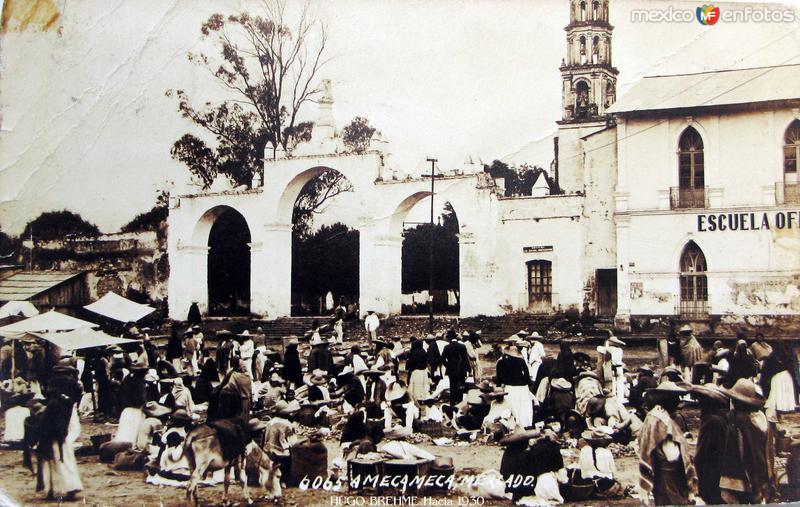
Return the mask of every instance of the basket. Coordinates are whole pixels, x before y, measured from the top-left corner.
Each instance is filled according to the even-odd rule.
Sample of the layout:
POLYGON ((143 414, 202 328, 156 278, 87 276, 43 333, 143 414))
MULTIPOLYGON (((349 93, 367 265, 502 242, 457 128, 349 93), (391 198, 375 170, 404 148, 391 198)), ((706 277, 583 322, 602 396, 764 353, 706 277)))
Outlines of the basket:
POLYGON ((595 490, 595 486, 593 482, 586 484, 567 484, 564 498, 572 501, 582 501, 591 498, 595 490))
POLYGON ((433 438, 436 438, 448 436, 452 436, 454 432, 452 428, 439 421, 429 421, 420 421, 418 424, 417 432, 425 434, 433 438))

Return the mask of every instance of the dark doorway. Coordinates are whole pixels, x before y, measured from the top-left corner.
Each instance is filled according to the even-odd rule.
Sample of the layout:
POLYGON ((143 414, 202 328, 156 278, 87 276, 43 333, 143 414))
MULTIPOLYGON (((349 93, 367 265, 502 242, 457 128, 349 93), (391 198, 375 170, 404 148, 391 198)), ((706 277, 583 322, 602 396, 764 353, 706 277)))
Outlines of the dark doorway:
POLYGON ((437 222, 431 227, 430 223, 406 223, 407 228, 403 232, 403 239, 401 251, 401 282, 402 298, 401 313, 406 314, 425 314, 429 313, 428 293, 430 286, 430 270, 431 234, 433 234, 433 289, 432 294, 434 312, 438 314, 451 314, 458 315, 460 307, 459 223, 455 210, 449 202, 445 202, 437 222))
POLYGON ((292 316, 310 315, 319 316, 330 316, 337 305, 342 304, 347 309, 347 315, 356 316, 359 293, 359 270, 360 236, 358 231, 340 223, 324 225, 308 236, 293 234, 292 247, 292 316))
POLYGON ((250 232, 244 217, 234 209, 228 209, 220 214, 211 228, 209 236, 208 273, 209 316, 245 316, 250 314, 250 276, 251 264, 249 244, 251 240, 250 232))
POLYGON ((598 269, 596 272, 596 285, 597 315, 600 317, 615 317, 617 308, 617 273, 615 269, 598 269))

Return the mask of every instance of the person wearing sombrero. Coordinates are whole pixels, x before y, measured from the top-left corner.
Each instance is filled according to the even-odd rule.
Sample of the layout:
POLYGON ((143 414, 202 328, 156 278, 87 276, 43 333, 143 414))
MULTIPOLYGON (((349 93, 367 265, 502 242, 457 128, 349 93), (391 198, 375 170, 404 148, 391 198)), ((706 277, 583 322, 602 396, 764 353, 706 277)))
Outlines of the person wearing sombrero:
POLYGON ((454 406, 462 401, 464 390, 464 382, 471 371, 470 360, 465 345, 460 341, 457 333, 452 328, 448 330, 447 335, 449 342, 442 352, 442 362, 445 368, 445 372, 450 382, 450 405, 454 406))
POLYGON ((483 376, 483 371, 479 356, 478 350, 480 346, 480 341, 477 334, 464 331, 462 334, 462 341, 466 348, 470 363, 472 374, 476 381, 482 380, 483 376))
POLYGON ((681 398, 687 391, 671 381, 663 381, 657 387, 647 391, 646 396, 653 404, 644 421, 638 437, 639 451, 639 499, 646 505, 651 505, 650 495, 652 494, 655 505, 686 505, 693 502, 697 493, 697 477, 689 446, 683 431, 676 418, 676 414, 681 398))
POLYGON ((481 428, 484 432, 493 436, 495 440, 499 440, 503 436, 518 426, 517 422, 512 413, 512 407, 508 399, 506 391, 504 388, 498 386, 487 392, 481 394, 481 397, 485 399, 490 405, 489 410, 482 423, 481 428))
POLYGON ((496 377, 497 385, 505 388, 512 412, 517 423, 524 428, 532 426, 533 422, 533 398, 529 388, 530 378, 528 366, 522 356, 518 346, 510 344, 506 349, 504 358, 498 361, 496 377))
POLYGON ((731 400, 732 408, 727 419, 728 429, 723 454, 720 480, 721 498, 726 504, 755 504, 773 501, 775 488, 774 451, 774 436, 766 416, 763 411, 765 400, 755 383, 748 379, 742 377, 730 388, 721 389, 731 400))
POLYGON ((566 414, 575 407, 575 397, 573 393, 573 388, 571 383, 562 377, 551 379, 549 390, 541 405, 541 415, 546 418, 551 416, 563 424, 566 414))
POLYGON ((507 481, 506 492, 513 494, 516 490, 514 486, 514 477, 520 473, 520 466, 527 451, 531 439, 539 437, 542 433, 538 430, 527 430, 517 427, 511 432, 499 439, 498 443, 504 447, 504 450, 501 458, 499 470, 504 481, 507 481))
POLYGON ((139 426, 133 448, 142 451, 149 451, 152 444, 154 436, 162 430, 164 423, 171 412, 169 408, 154 401, 150 401, 145 404, 143 410, 145 417, 139 426))
POLYGON ((657 387, 658 383, 655 377, 655 373, 653 369, 650 365, 644 365, 637 369, 637 376, 630 388, 628 405, 636 410, 637 415, 641 418, 646 416, 643 405, 644 399, 644 392, 649 389, 657 387))
POLYGON ((592 398, 587 405, 587 422, 590 429, 599 426, 610 428, 614 441, 626 445, 636 436, 641 425, 641 422, 627 410, 611 392, 605 390, 602 395, 592 398))
POLYGON ((624 342, 609 332, 609 333, 602 346, 596 347, 599 354, 599 371, 604 388, 611 390, 621 403, 625 403, 626 399, 626 385, 624 373, 623 350, 624 342))
POLYGON ((255 344, 249 331, 250 330, 245 330, 238 335, 242 340, 240 343, 239 352, 239 356, 244 362, 245 360, 246 372, 251 379, 254 379, 252 367, 252 360, 255 353, 255 344))
POLYGON ((597 396, 602 395, 603 391, 599 375, 591 371, 582 371, 576 378, 575 394, 576 398, 576 403, 575 410, 586 417, 586 409, 587 405, 591 399, 597 396))
POLYGON ((725 444, 727 432, 727 416, 730 404, 730 398, 715 384, 708 383, 704 385, 695 385, 690 388, 691 395, 698 403, 700 407, 700 425, 694 461, 698 477, 698 487, 699 495, 707 505, 716 505, 725 503, 722 499, 719 485, 725 444))
POLYGON ((412 431, 414 420, 419 417, 420 412, 419 407, 408 391, 405 384, 402 380, 396 380, 389 385, 385 395, 386 402, 388 403, 386 415, 386 430, 391 429, 390 425, 392 416, 397 417, 401 423, 408 431, 412 431))
POLYGON ((312 372, 316 370, 322 370, 328 375, 335 375, 336 372, 333 357, 328 347, 328 343, 319 337, 313 337, 310 343, 312 348, 307 359, 307 372, 312 372))
POLYGON ((683 368, 683 377, 687 379, 692 379, 692 371, 695 364, 702 361, 704 352, 702 347, 694 335, 691 326, 685 324, 679 329, 678 336, 678 340, 680 344, 681 360, 680 364, 683 368))
POLYGON ((617 470, 612 452, 607 448, 613 441, 608 428, 596 428, 582 432, 581 438, 587 443, 581 448, 578 461, 579 469, 579 477, 573 477, 574 482, 580 484, 586 481, 592 481, 595 487, 594 496, 601 498, 609 498, 622 496, 624 489, 615 478, 617 470))

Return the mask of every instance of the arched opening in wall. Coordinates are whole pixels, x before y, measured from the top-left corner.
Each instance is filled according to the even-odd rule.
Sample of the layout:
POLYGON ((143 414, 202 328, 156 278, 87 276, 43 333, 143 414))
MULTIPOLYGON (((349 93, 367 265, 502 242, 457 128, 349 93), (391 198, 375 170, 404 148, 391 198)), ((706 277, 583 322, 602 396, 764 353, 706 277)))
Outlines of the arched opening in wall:
POLYGON ((781 204, 800 204, 800 179, 798 179, 798 169, 800 158, 800 120, 794 120, 786 130, 784 137, 784 142, 783 157, 784 161, 783 182, 783 189, 779 188, 778 202, 781 204))
POLYGON ((331 316, 341 304, 347 317, 358 316, 359 287, 359 231, 347 225, 353 213, 352 185, 348 179, 336 170, 327 168, 311 179, 302 187, 294 205, 292 219, 292 233, 291 314, 295 316, 331 316))
POLYGON ((575 94, 576 98, 575 109, 575 118, 584 118, 588 117, 590 105, 590 99, 589 86, 586 81, 580 80, 575 86, 575 94))
POLYGON ((208 240, 207 280, 208 284, 208 313, 212 316, 246 316, 250 314, 250 297, 251 263, 250 250, 251 234, 245 218, 233 208, 225 207, 217 217, 210 229, 208 240))
POLYGON ((695 319, 708 317, 708 286, 706 273, 707 269, 706 259, 702 251, 696 243, 690 241, 684 249, 680 261, 680 290, 679 315, 684 319, 695 319))
POLYGON ((434 226, 430 225, 430 198, 424 198, 412 209, 403 225, 402 260, 402 314, 425 314, 429 312, 428 299, 432 294, 434 312, 438 314, 459 314, 460 304, 459 223, 456 211, 448 201, 435 213, 434 226), (433 277, 431 278, 431 245, 433 249, 433 277), (432 283, 433 291, 428 290, 432 283))
POLYGON ((673 196, 672 201, 673 208, 707 208, 704 175, 704 146, 702 138, 697 130, 690 126, 682 132, 679 142, 679 187, 672 192, 673 196))

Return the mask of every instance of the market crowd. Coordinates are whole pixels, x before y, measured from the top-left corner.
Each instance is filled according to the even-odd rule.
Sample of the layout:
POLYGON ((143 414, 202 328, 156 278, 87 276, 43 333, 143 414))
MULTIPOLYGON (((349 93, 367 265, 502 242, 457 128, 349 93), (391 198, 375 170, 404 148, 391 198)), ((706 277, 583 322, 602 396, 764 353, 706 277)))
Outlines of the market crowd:
POLYGON ((523 330, 500 343, 484 344, 479 330, 448 330, 417 337, 382 337, 380 319, 371 311, 365 321, 365 341, 344 337, 340 319, 311 328, 304 336, 270 340, 258 328, 237 334, 223 329, 208 340, 199 321, 186 328, 174 324, 165 347, 157 347, 146 328, 129 330, 138 343, 57 355, 38 344, 0 348, 5 422, 4 443, 23 450, 24 463, 36 473, 37 489, 49 497, 72 501, 83 489, 76 459, 82 419, 116 423, 114 434, 92 438, 100 460, 120 470, 145 470, 147 483, 184 486, 192 471, 183 446, 188 432, 203 423, 219 429, 235 421, 280 468, 283 485, 294 486, 309 476, 346 480, 350 463, 369 464, 392 458, 431 461, 444 472, 453 465, 406 441, 416 433, 430 434, 436 443, 461 442, 504 446, 495 474, 504 486, 497 493, 524 505, 558 504, 570 499, 637 497, 642 503, 661 505, 758 503, 779 500, 775 469, 776 441, 782 434, 781 415, 795 410, 798 367, 789 343, 741 338, 729 349, 720 340, 704 349, 687 325, 657 341, 658 363, 631 370, 625 365, 625 342, 609 332, 590 353, 572 351, 579 337, 561 339, 556 354, 547 354, 540 334, 523 330), (625 447, 638 453, 639 482, 634 488, 619 482, 614 457, 625 447), (694 438, 687 424, 687 408, 700 407, 700 431, 694 438), (341 437, 329 468, 328 449, 321 441, 335 430, 341 437), (578 460, 565 464, 563 448, 575 448, 578 460))

